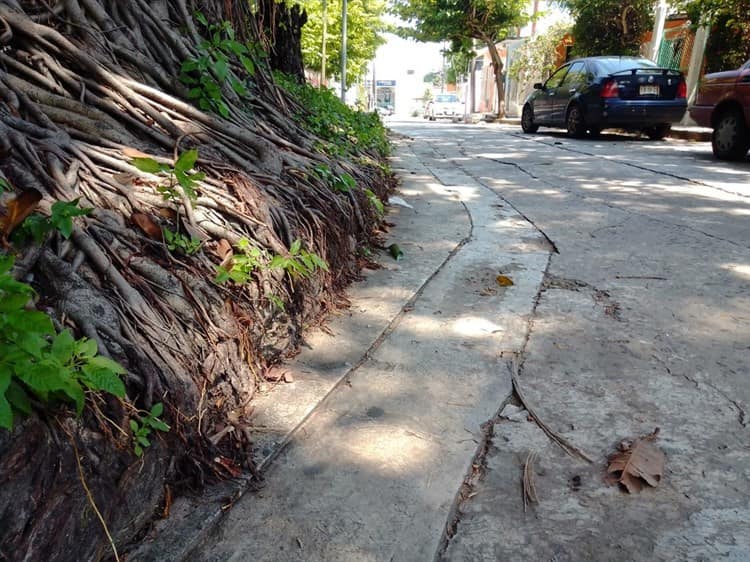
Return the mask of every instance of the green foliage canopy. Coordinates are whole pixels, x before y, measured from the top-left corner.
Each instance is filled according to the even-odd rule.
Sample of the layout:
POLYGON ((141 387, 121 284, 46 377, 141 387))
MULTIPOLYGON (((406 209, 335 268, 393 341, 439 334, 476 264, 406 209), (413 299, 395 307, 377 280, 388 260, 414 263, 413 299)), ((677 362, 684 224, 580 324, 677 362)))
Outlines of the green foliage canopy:
POLYGON ((525 0, 394 0, 392 9, 394 13, 414 27, 401 27, 400 32, 421 41, 449 41, 453 52, 468 51, 473 40, 480 40, 488 49, 492 60, 499 100, 503 99, 503 82, 502 77, 503 65, 496 47, 496 43, 503 40, 528 19, 524 14, 525 0))
POLYGON ((575 42, 572 50, 576 56, 617 55, 638 55, 644 34, 653 28, 655 0, 558 0, 558 3, 570 12, 575 21, 572 32, 575 42))
POLYGON ((509 70, 509 75, 523 85, 546 80, 558 64, 558 48, 566 34, 571 31, 571 26, 566 23, 559 23, 550 27, 547 31, 528 40, 518 49, 509 70))
MULTIPOLYGON (((389 30, 389 25, 384 21, 385 5, 384 0, 348 0, 347 9, 347 73, 348 81, 354 81, 365 74, 368 62, 374 58, 377 48, 386 42, 382 34, 389 30)), ((302 49, 305 68, 320 72, 322 67, 323 11, 323 0, 299 0, 308 15, 308 20, 302 29, 302 49)), ((326 18, 327 22, 326 37, 326 77, 340 77, 341 67, 341 2, 327 0, 326 18)))
POLYGON ((706 72, 713 72, 737 68, 750 58, 750 0, 684 0, 678 4, 678 8, 686 13, 694 26, 705 25, 710 29, 709 38, 706 50, 706 72))

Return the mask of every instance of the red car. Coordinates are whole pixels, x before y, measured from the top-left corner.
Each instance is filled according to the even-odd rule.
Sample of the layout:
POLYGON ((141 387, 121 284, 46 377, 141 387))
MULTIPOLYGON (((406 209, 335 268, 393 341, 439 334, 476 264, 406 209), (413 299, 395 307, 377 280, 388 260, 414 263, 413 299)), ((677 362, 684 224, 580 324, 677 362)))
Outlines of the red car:
POLYGON ((690 116, 701 126, 713 128, 712 143, 714 155, 718 158, 728 160, 743 160, 750 147, 750 60, 736 70, 707 74, 701 81, 694 103, 689 109, 690 116))

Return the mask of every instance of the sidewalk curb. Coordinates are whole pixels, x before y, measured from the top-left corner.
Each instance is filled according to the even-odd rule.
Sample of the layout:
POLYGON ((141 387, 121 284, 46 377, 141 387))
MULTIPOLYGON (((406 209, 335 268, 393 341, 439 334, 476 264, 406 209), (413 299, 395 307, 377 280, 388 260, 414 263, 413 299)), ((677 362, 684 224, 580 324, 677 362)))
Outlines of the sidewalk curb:
MULTIPOLYGON (((672 127, 667 137, 671 138, 698 142, 707 142, 711 140, 712 129, 697 127, 685 127, 680 125, 672 127)), ((504 125, 514 125, 520 127, 520 118, 516 118, 508 117, 491 121, 487 121, 487 117, 478 120, 504 125)))

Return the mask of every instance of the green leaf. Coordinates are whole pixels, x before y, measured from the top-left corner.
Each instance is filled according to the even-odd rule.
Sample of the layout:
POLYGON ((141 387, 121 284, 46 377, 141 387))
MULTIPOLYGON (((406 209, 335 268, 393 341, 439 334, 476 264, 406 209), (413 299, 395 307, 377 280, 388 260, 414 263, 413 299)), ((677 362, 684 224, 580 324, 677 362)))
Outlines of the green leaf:
POLYGON ((191 149, 187 151, 182 153, 176 162, 174 166, 175 171, 186 172, 193 168, 198 158, 198 149, 191 149))
POLYGON ((196 11, 194 15, 195 19, 200 23, 205 26, 209 25, 207 20, 203 13, 199 11, 196 11))
POLYGON ((240 56, 240 61, 247 73, 252 77, 255 73, 255 65, 251 59, 245 56, 240 56))
POLYGON ((69 379, 69 372, 60 366, 48 361, 43 361, 36 363, 30 363, 22 372, 18 372, 17 375, 30 389, 44 393, 51 391, 62 390, 66 383, 66 374, 69 379))
POLYGON ((11 191, 13 189, 9 182, 4 178, 0 177, 0 192, 11 191))
POLYGON ((228 106, 221 100, 218 100, 216 104, 217 106, 218 111, 221 116, 225 118, 228 118, 230 114, 228 106))
POLYGON ((144 447, 149 447, 151 444, 149 440, 145 437, 141 436, 137 436, 139 437, 136 437, 137 442, 144 447))
POLYGON ((219 82, 222 83, 226 80, 229 70, 228 65, 226 61, 220 58, 214 63, 213 70, 219 82))
POLYGON ((160 402, 153 405, 150 411, 151 416, 156 417, 162 416, 164 408, 163 403, 160 402))
POLYGON ((32 409, 30 399, 23 387, 16 382, 12 380, 5 393, 5 395, 11 405, 15 410, 27 415, 31 414, 32 409))
POLYGON ((105 369, 112 372, 116 374, 125 374, 126 370, 117 362, 109 358, 104 356, 100 355, 93 357, 89 360, 88 365, 98 368, 105 369))
POLYGON ((198 69, 199 64, 196 59, 186 59, 182 64, 180 70, 184 73, 188 73, 198 69))
POLYGON ((289 250, 290 254, 294 255, 298 254, 301 248, 301 241, 300 239, 296 239, 291 245, 289 250))
POLYGON ((151 158, 145 157, 139 157, 131 159, 130 163, 139 170, 146 173, 156 174, 162 172, 162 166, 158 162, 151 158))
POLYGON ((231 85, 234 91, 240 96, 245 96, 249 93, 247 89, 238 79, 231 79, 231 85))
POLYGON ((120 398, 125 398, 125 387, 119 376, 110 370, 99 368, 95 368, 88 365, 83 365, 82 370, 85 376, 81 378, 87 386, 93 390, 99 390, 107 392, 120 398))
POLYGON ((158 419, 152 419, 150 422, 151 427, 159 431, 166 432, 170 431, 170 426, 158 419))
POLYGON ((11 430, 13 426, 13 414, 12 410, 11 405, 4 395, 0 393, 0 428, 11 430))
POLYGON ((138 431, 139 429, 139 425, 135 420, 131 419, 130 421, 129 419, 129 425, 131 429, 134 433, 138 431))
POLYGON ((203 95, 203 89, 200 87, 197 87, 190 89, 187 94, 188 99, 197 99, 202 97, 203 95))
POLYGON ((75 381, 70 380, 68 381, 64 381, 62 388, 63 393, 73 400, 76 406, 76 412, 79 417, 82 413, 85 401, 85 396, 82 387, 75 381))
POLYGON ((229 280, 230 278, 229 272, 224 268, 220 266, 217 266, 217 271, 215 279, 216 283, 222 284, 229 280))
POLYGON ((134 447, 134 452, 136 456, 140 458, 143 454, 143 450, 141 446, 137 444, 134 447))
POLYGON ((75 340, 69 330, 64 330, 55 337, 52 343, 51 352, 60 363, 65 364, 72 358, 74 351, 75 340))
POLYGON ((75 342, 75 353, 81 357, 87 359, 94 357, 97 353, 98 349, 98 346, 95 340, 90 339, 86 338, 82 338, 75 342))

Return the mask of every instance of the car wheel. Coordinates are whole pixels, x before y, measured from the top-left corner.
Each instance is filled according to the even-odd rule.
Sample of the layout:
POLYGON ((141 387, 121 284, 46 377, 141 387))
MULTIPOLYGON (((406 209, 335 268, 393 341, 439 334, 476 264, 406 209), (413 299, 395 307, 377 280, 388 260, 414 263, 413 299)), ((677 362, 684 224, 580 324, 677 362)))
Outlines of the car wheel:
POLYGON ((662 124, 643 130, 650 140, 661 140, 666 137, 669 133, 671 129, 671 125, 667 124, 662 124))
POLYGON ((575 138, 580 138, 584 136, 586 132, 586 128, 580 106, 574 105, 569 109, 566 121, 568 134, 575 138))
POLYGON ((589 136, 592 138, 598 138, 601 134, 602 129, 598 128, 589 128, 589 136))
POLYGON ((743 159, 750 146, 750 136, 744 123, 742 114, 733 108, 722 113, 716 122, 712 136, 712 146, 714 154, 717 158, 727 160, 738 160, 743 159))
POLYGON ((534 123, 533 107, 529 104, 526 104, 523 109, 522 113, 521 124, 523 132, 528 134, 532 134, 538 131, 539 126, 534 123))

